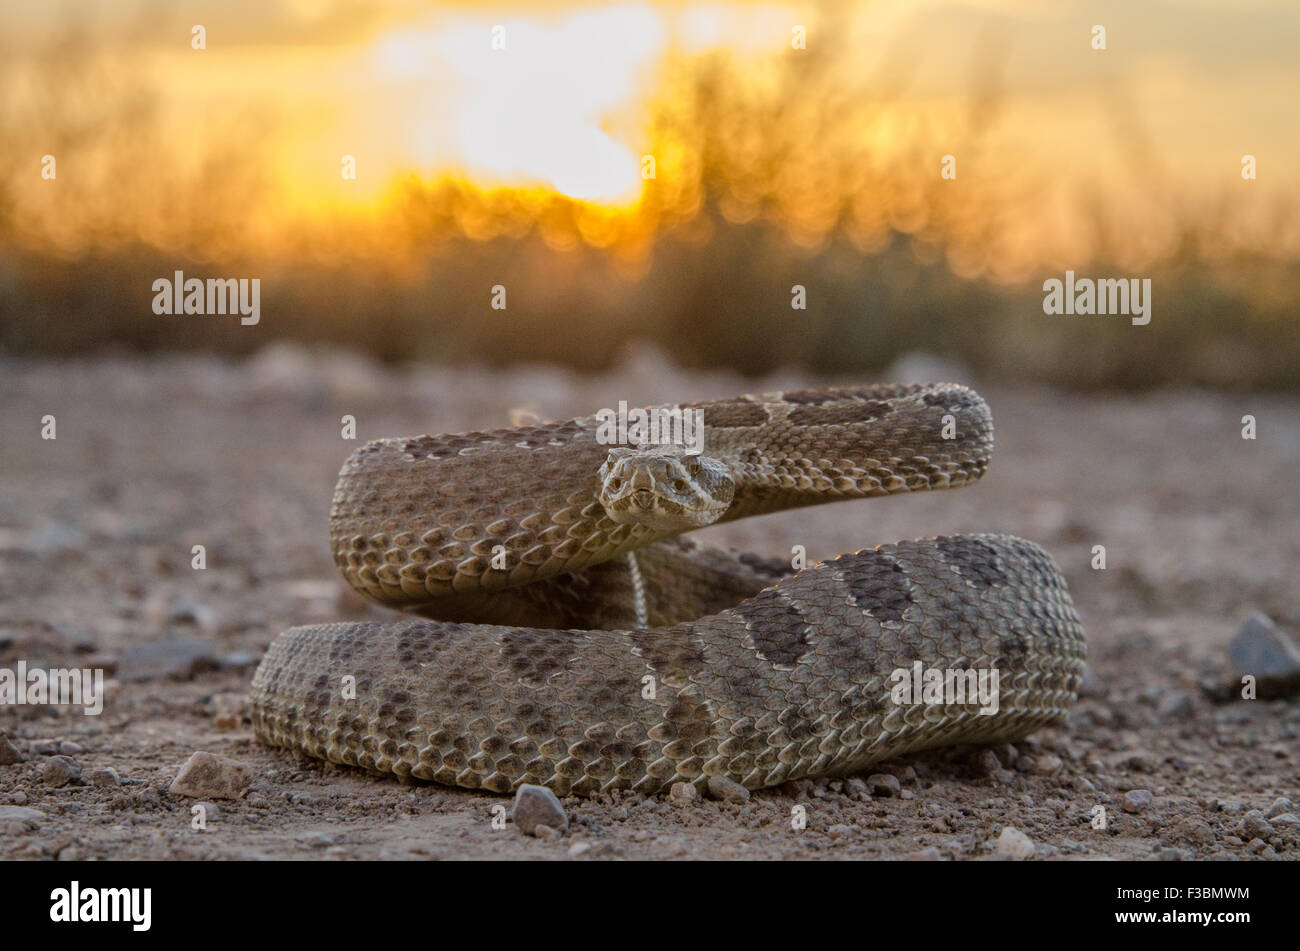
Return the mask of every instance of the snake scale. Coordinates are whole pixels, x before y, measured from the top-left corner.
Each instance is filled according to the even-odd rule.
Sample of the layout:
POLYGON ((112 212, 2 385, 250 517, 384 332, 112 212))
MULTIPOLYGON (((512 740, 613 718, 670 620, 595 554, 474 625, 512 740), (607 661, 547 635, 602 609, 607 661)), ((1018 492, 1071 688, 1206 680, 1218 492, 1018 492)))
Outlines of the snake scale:
POLYGON ((375 440, 354 452, 342 467, 331 510, 334 560, 349 584, 370 598, 417 615, 405 620, 296 627, 279 635, 260 664, 250 692, 254 731, 266 742, 343 764, 497 793, 539 783, 562 795, 628 789, 654 795, 681 781, 702 788, 716 775, 755 789, 796 779, 849 773, 905 752, 952 744, 1010 741, 1062 720, 1076 697, 1084 666, 1084 636, 1063 579, 1049 556, 1031 542, 1004 535, 960 535, 882 545, 791 572, 790 563, 707 548, 682 535, 692 527, 830 501, 967 485, 983 475, 993 450, 992 418, 986 403, 968 387, 940 384, 841 387, 756 395, 669 407, 703 414, 703 453, 647 444, 613 447, 602 441, 598 416, 478 433, 375 440), (993 671, 1000 698, 993 713, 968 696, 898 694, 898 672, 919 668, 993 671))

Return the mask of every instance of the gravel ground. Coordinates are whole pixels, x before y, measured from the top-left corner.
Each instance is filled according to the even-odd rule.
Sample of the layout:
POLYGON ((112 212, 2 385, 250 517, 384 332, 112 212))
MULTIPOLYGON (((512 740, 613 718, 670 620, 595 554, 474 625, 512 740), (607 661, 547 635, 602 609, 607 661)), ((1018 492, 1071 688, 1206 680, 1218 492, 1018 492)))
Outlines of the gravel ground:
POLYGON ((911 756, 851 780, 791 783, 741 802, 610 797, 565 801, 569 831, 539 838, 494 820, 510 800, 382 777, 297 758, 254 741, 242 707, 255 664, 277 631, 297 623, 390 616, 349 593, 334 572, 327 545, 327 516, 337 467, 356 444, 340 437, 342 415, 355 415, 358 439, 500 426, 520 407, 554 419, 629 400, 632 404, 828 382, 793 374, 758 381, 680 371, 645 351, 607 375, 581 378, 543 367, 500 371, 378 367, 356 356, 275 346, 244 362, 188 357, 102 357, 74 362, 0 361, 0 446, 0 667, 97 667, 108 672, 102 715, 38 705, 0 706, 0 858, 996 858, 1300 858, 1300 763, 1300 699, 1215 700, 1205 687, 1227 680, 1226 646, 1247 616, 1262 611, 1286 631, 1300 631, 1300 591, 1293 582, 1300 548, 1300 399, 1290 396, 1228 396, 1197 391, 1088 396, 975 383, 994 409, 999 447, 989 475, 973 489, 807 509, 705 530, 701 539, 781 557, 803 544, 812 560, 907 537, 967 531, 1007 531, 1043 543, 1063 566, 1089 637, 1090 674, 1071 722, 1016 745, 911 756), (196 750, 245 764, 244 795, 221 800, 202 774, 194 797, 171 785, 196 750), (1244 414, 1257 417, 1258 439, 1241 438, 1244 414), (1092 568, 1094 545, 1106 546, 1106 570, 1092 568), (40 438, 45 415, 54 415, 57 439, 40 438), (205 546, 206 568, 191 568, 194 545, 205 546))

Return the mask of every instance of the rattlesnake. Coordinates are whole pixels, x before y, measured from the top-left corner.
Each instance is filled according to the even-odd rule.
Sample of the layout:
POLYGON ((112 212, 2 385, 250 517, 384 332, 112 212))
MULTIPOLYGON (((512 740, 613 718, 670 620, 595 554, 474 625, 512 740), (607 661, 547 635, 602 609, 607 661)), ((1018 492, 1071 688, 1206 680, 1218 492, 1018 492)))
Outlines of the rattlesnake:
POLYGON ((680 781, 702 787, 717 775, 755 789, 802 777, 845 774, 908 751, 950 744, 1013 740, 1062 719, 1076 697, 1084 666, 1083 633, 1063 579, 1048 555, 1030 542, 1003 535, 952 536, 884 545, 791 572, 791 564, 707 548, 680 535, 699 525, 828 501, 966 485, 983 475, 992 451, 992 421, 986 402, 964 386, 868 385, 777 393, 677 406, 704 415, 703 455, 663 446, 612 447, 600 441, 603 416, 479 433, 374 441, 354 452, 341 471, 330 516, 334 560, 351 586, 375 600, 434 619, 295 627, 276 638, 257 671, 251 690, 253 727, 262 739, 318 758, 437 782, 504 793, 535 782, 562 794, 628 789, 655 794, 680 781), (981 713, 972 698, 899 694, 897 670, 913 671, 997 670, 998 710, 981 713))

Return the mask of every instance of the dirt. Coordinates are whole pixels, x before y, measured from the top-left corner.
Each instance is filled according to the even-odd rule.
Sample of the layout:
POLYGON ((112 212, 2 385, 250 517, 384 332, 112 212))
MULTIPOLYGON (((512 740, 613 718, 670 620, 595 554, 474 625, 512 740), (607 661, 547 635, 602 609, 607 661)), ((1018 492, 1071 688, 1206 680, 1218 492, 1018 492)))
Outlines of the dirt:
POLYGON ((349 451, 367 438, 494 427, 522 408, 550 419, 614 406, 833 382, 790 373, 758 381, 679 370, 645 352, 605 376, 577 377, 556 369, 385 368, 348 354, 273 347, 244 362, 174 356, 0 362, 0 446, 0 668, 91 667, 107 671, 103 713, 40 705, 0 705, 0 726, 20 761, 0 766, 0 858, 883 858, 960 859, 995 857, 1004 827, 1027 834, 1038 858, 1300 858, 1300 838, 1280 797, 1300 803, 1300 699, 1216 701, 1205 688, 1224 679, 1226 645, 1247 615, 1260 610, 1294 635, 1300 627, 1300 590, 1293 584, 1300 547, 1300 398, 1183 391, 1088 396, 974 381, 995 412, 998 447, 990 474, 970 489, 812 508, 705 530, 701 539, 782 557, 804 544, 811 560, 903 538, 967 531, 1010 531, 1046 546, 1065 572, 1088 635, 1090 675, 1069 723, 1013 746, 918 755, 868 771, 898 779, 801 782, 754 793, 747 803, 614 796, 563 801, 572 825, 564 835, 535 839, 498 820, 511 801, 303 760, 255 741, 241 705, 258 658, 278 631, 297 623, 390 616, 346 590, 331 565, 326 528, 334 476, 349 451), (168 791, 182 765, 198 750, 245 763, 253 781, 241 799, 211 800, 197 829, 196 799, 168 791), (1256 417, 1257 439, 1242 439, 1243 415, 1256 417), (356 442, 342 438, 345 414, 356 417, 356 442), (41 438, 45 415, 54 416, 55 439, 41 438), (193 568, 194 546, 204 546, 205 568, 193 568), (1105 546, 1105 569, 1094 567, 1097 545, 1105 546))

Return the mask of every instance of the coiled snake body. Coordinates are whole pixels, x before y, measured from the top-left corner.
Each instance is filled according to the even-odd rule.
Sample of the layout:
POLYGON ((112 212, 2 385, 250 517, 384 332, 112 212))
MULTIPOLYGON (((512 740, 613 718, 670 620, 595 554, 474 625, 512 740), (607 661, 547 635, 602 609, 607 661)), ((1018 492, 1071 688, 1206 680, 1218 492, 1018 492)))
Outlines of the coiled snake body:
POLYGON ((296 627, 276 638, 256 673, 251 692, 254 730, 265 741, 336 762, 466 787, 508 792, 527 782, 582 795, 621 787, 655 794, 682 780, 700 786, 717 774, 754 789, 801 777, 849 773, 904 752, 950 744, 1012 740, 1062 719, 1077 695, 1085 657, 1082 630, 1062 578, 1049 556, 1028 541, 1000 535, 938 537, 859 551, 792 573, 788 563, 707 548, 680 536, 703 524, 829 501, 966 485, 983 475, 993 448, 989 407, 970 389, 953 385, 878 385, 756 395, 673 407, 703 414, 703 454, 671 446, 609 446, 597 417, 491 432, 374 441, 354 452, 342 468, 330 516, 334 560, 353 588, 428 619, 296 627), (969 695, 899 693, 900 671, 995 671, 996 712, 969 695))

